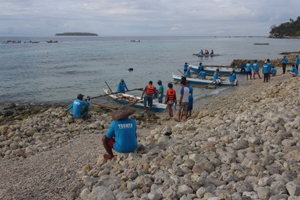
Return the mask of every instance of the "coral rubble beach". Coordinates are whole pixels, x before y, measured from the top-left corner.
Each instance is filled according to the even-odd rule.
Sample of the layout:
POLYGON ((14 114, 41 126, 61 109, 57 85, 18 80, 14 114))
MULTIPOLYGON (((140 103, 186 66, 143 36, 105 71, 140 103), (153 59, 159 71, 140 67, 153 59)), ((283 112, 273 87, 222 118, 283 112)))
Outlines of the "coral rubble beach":
POLYGON ((165 121, 168 112, 157 115, 153 114, 138 114, 131 117, 137 120, 138 150, 128 154, 117 154, 113 160, 107 162, 101 158, 104 151, 101 139, 109 127, 112 120, 110 112, 94 109, 90 112, 93 116, 89 121, 75 120, 63 112, 65 107, 51 107, 23 119, 11 121, 0 127, 0 199, 127 199, 283 199, 296 199, 300 194, 300 168, 299 164, 300 158, 300 98, 299 77, 291 78, 289 74, 281 75, 281 69, 277 67, 279 75, 274 77, 267 83, 263 83, 262 79, 248 81, 247 85, 203 100, 199 109, 193 111, 192 117, 186 122, 165 121), (164 135, 171 132, 170 136, 164 135))

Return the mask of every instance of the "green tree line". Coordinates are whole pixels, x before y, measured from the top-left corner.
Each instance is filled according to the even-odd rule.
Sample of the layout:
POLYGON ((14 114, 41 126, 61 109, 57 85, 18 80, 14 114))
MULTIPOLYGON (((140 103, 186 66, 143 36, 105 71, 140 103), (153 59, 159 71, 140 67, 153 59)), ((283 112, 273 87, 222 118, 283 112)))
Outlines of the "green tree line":
POLYGON ((288 36, 294 37, 292 36, 300 36, 300 16, 298 16, 296 21, 290 18, 290 21, 288 22, 283 23, 278 26, 274 25, 273 25, 269 28, 271 29, 270 33, 270 37, 276 37, 280 38, 288 36))

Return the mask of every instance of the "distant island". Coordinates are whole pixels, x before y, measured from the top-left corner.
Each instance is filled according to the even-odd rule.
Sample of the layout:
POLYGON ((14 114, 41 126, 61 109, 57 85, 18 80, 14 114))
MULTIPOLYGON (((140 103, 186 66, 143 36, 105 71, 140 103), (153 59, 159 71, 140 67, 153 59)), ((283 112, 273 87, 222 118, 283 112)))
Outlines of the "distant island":
POLYGON ((97 34, 93 33, 79 32, 67 32, 63 33, 58 33, 54 35, 56 36, 98 36, 97 34))
POLYGON ((300 38, 300 16, 298 16, 296 21, 295 21, 291 18, 290 17, 290 22, 285 22, 279 25, 280 26, 273 25, 269 28, 271 29, 269 38, 300 38))

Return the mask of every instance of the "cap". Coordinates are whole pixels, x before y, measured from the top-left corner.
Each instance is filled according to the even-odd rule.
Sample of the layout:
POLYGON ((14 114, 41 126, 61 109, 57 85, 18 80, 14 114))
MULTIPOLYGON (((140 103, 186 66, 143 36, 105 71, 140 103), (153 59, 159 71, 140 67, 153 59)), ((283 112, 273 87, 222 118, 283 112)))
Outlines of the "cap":
POLYGON ((78 100, 79 99, 81 99, 85 96, 83 95, 81 93, 77 95, 78 100))
POLYGON ((254 60, 255 64, 257 61, 258 60, 254 60))
POLYGON ((159 79, 157 83, 162 83, 161 79, 160 81, 159 79))

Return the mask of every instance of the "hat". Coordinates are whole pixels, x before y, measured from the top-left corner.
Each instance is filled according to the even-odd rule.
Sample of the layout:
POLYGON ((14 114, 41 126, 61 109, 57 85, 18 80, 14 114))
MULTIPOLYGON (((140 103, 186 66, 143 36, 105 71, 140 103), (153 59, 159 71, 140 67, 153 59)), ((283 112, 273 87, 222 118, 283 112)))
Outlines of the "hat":
POLYGON ((121 79, 120 82, 124 82, 124 79, 121 79))
POLYGON ((81 99, 85 96, 83 95, 81 93, 77 95, 78 100, 79 99, 81 99))
POLYGON ((248 62, 249 63, 250 63, 249 59, 248 62))
POLYGON ((118 120, 122 119, 127 118, 131 115, 135 113, 137 111, 133 108, 128 106, 123 106, 119 107, 117 111, 112 115, 112 119, 114 120, 118 120))
POLYGON ((255 64, 257 61, 258 60, 254 60, 255 64))
POLYGON ((160 81, 159 79, 157 83, 162 83, 161 79, 160 81))

